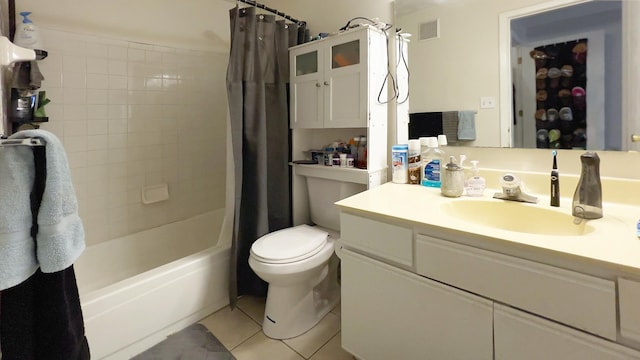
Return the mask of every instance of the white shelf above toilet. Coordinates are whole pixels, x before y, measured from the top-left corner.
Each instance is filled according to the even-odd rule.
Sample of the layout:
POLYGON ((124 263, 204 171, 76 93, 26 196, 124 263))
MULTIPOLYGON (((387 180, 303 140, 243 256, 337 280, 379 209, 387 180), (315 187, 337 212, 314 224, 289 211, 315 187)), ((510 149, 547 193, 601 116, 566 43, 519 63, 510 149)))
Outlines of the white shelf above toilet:
POLYGON ((369 185, 383 180, 379 180, 382 173, 386 173, 386 169, 382 169, 377 171, 371 171, 366 169, 350 168, 345 167, 317 165, 301 164, 296 164, 290 163, 293 167, 295 175, 305 176, 309 176, 326 179, 340 181, 369 185))

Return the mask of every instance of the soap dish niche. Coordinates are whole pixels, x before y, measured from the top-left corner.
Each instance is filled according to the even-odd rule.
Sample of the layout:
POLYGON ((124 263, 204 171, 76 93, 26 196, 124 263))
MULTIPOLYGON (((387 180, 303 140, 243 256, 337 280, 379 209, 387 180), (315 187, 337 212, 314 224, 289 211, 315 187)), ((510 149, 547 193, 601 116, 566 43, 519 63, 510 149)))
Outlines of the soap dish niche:
POLYGON ((169 198, 168 184, 164 183, 160 184, 145 186, 143 186, 141 192, 142 203, 146 205, 148 204, 152 204, 168 200, 169 198))

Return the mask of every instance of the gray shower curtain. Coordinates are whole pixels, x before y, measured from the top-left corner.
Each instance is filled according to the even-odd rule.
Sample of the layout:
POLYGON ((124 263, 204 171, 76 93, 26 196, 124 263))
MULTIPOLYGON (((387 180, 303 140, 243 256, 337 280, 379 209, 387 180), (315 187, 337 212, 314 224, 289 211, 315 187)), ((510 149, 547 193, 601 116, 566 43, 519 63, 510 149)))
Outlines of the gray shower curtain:
POLYGON ((253 242, 267 233, 291 226, 291 176, 288 164, 290 157, 290 133, 288 123, 288 86, 289 72, 288 47, 297 44, 300 33, 304 34, 304 29, 294 24, 287 24, 283 21, 277 21, 273 15, 257 15, 254 7, 241 8, 237 7, 230 10, 231 38, 231 48, 227 76, 227 87, 231 126, 235 184, 234 202, 235 207, 230 276, 230 301, 233 308, 239 295, 266 295, 267 284, 255 275, 248 265, 250 249, 253 242))

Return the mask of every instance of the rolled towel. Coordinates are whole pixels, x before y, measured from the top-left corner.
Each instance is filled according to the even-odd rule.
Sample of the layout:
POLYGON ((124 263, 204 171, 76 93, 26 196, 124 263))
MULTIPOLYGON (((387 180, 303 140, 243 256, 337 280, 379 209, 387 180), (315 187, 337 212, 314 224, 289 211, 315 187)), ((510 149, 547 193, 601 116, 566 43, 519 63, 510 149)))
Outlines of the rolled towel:
POLYGON ((40 88, 44 77, 40 71, 37 61, 27 61, 25 62, 19 62, 15 64, 13 71, 13 75, 11 83, 11 87, 21 90, 36 90, 40 88))

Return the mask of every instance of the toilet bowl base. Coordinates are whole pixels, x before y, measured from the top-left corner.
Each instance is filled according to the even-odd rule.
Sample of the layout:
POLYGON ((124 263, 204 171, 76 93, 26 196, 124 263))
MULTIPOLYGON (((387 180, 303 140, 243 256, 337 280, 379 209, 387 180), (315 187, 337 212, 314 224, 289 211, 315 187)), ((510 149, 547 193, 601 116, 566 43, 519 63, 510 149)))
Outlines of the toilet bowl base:
POLYGON ((262 327, 265 335, 274 339, 286 339, 298 336, 313 328, 322 318, 338 304, 340 297, 340 291, 337 282, 336 271, 337 263, 330 267, 326 266, 321 275, 307 286, 287 287, 269 286, 262 327))

